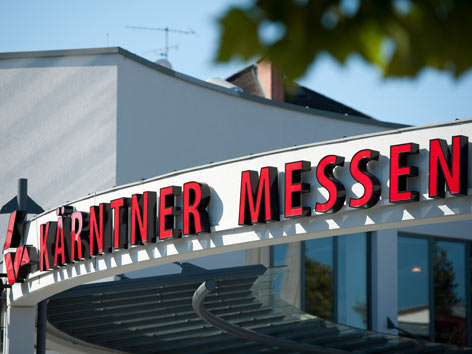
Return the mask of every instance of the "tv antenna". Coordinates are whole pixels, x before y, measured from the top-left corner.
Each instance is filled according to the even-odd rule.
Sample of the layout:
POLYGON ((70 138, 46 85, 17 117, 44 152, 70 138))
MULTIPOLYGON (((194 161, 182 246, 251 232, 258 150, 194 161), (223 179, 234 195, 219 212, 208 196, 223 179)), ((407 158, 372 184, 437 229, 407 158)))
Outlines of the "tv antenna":
POLYGON ((179 49, 179 45, 177 44, 178 45, 174 45, 166 47, 155 49, 144 51, 140 53, 145 54, 151 53, 155 54, 159 54, 160 56, 164 56, 166 55, 164 51, 167 47, 167 50, 174 49, 179 49))
POLYGON ((198 35, 195 31, 190 28, 186 30, 184 30, 169 28, 168 26, 159 28, 159 27, 134 26, 133 26, 126 26, 126 28, 132 29, 141 30, 160 31, 165 33, 165 44, 163 56, 167 61, 168 57, 168 53, 169 49, 171 49, 175 47, 176 46, 169 46, 169 33, 174 33, 188 35, 198 35))

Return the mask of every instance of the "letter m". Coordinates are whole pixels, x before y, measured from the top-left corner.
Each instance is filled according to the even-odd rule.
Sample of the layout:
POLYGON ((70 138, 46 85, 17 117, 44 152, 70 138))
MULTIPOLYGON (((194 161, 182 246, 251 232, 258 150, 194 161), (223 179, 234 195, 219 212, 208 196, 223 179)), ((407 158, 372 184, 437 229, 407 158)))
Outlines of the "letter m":
POLYGON ((239 212, 239 225, 252 225, 255 223, 263 223, 269 221, 280 221, 279 204, 278 177, 277 168, 273 167, 262 167, 259 177, 257 171, 242 171, 241 182, 239 212))

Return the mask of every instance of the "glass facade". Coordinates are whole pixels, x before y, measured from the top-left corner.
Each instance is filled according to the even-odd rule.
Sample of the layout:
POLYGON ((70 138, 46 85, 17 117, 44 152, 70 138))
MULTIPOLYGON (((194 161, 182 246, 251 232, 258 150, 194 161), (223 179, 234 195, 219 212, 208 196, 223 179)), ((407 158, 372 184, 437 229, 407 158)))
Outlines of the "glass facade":
POLYGON ((429 275, 429 246, 427 240, 407 237, 398 237, 398 326, 403 329, 417 336, 428 339, 430 334, 430 314, 429 275))
MULTIPOLYGON (((430 237, 399 232, 397 253, 398 261, 398 314, 397 323, 400 330, 429 341, 468 346, 472 345, 472 307, 470 303, 472 262, 470 241, 430 237)), ((290 258, 300 255, 302 262, 301 272, 302 286, 301 293, 303 297, 302 307, 306 312, 322 318, 355 327, 370 329, 370 300, 369 296, 370 282, 370 238, 368 232, 348 235, 315 239, 303 242, 297 254, 289 252, 288 244, 273 246, 274 265, 291 265, 290 258)), ((283 277, 294 275, 295 267, 288 272, 282 272, 275 282, 275 292, 282 293, 284 286, 283 277)))
POLYGON ((337 275, 336 279, 337 299, 337 322, 360 328, 367 328, 368 321, 367 312, 368 301, 367 296, 367 239, 365 234, 353 234, 351 235, 339 236, 337 239, 337 275))
POLYGON ((470 286, 467 281, 470 277, 468 246, 466 242, 445 240, 401 234, 398 238, 398 325, 401 329, 431 341, 451 344, 468 345, 467 330, 467 318, 471 316, 470 309, 466 301, 470 286))
POLYGON ((466 308, 466 281, 465 244, 455 242, 437 241, 432 241, 433 245, 434 277, 434 340, 439 342, 466 345, 467 341, 466 308))
POLYGON ((320 317, 327 320, 334 320, 334 238, 330 237, 305 241, 305 310, 306 312, 320 317))
MULTIPOLYGON (((368 285, 367 266, 367 233, 349 235, 316 239, 304 242, 301 256, 304 260, 304 292, 304 308, 306 312, 325 319, 360 328, 368 328, 368 302, 367 289, 368 285)), ((287 245, 279 245, 274 247, 274 265, 289 265, 287 258, 287 245)), ((282 291, 283 277, 287 275, 283 272, 275 281, 275 289, 280 295, 282 291)))
MULTIPOLYGON (((274 260, 273 262, 274 266, 284 266, 288 265, 287 252, 288 244, 281 244, 273 247, 274 256, 274 260)), ((274 289, 276 293, 280 294, 282 289, 284 274, 286 272, 283 272, 275 279, 274 284, 274 289)))

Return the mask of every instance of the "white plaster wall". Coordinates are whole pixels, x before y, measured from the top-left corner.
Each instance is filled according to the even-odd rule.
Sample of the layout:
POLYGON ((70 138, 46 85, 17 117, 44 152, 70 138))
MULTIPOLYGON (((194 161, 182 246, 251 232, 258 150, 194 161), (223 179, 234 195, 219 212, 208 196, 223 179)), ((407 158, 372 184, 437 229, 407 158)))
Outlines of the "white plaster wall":
MULTIPOLYGON (((115 184, 116 159, 117 55, 79 56, 0 60, 0 207, 17 194, 17 178, 28 178, 29 182, 28 191, 31 197, 45 209, 54 207, 92 192, 109 188, 115 184)), ((0 241, 3 245, 9 215, 0 215, 0 241)))
POLYGON ((356 123, 347 121, 321 117, 250 100, 188 82, 150 68, 121 56, 118 65, 118 148, 117 183, 121 184, 159 175, 176 170, 261 152, 325 140, 386 130, 385 127, 356 123))

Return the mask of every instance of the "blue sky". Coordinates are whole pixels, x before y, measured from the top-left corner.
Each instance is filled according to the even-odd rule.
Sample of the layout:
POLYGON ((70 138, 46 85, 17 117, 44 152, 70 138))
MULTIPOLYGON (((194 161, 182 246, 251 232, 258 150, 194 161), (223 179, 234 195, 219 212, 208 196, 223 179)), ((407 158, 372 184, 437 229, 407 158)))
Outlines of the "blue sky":
MULTIPOLYGON (((93 0, 71 1, 47 0, 27 1, 0 1, 0 52, 44 50, 118 46, 151 60, 160 59, 159 54, 151 51, 164 47, 164 34, 160 32, 126 29, 126 25, 161 27, 168 27, 182 30, 193 29, 198 35, 170 34, 170 45, 178 45, 178 49, 171 49, 169 56, 175 70, 202 79, 213 77, 224 78, 250 63, 214 64, 213 59, 218 43, 218 25, 216 19, 232 4, 245 2, 211 0, 203 1, 178 0, 170 1, 93 0)), ((304 85, 351 106, 378 119, 401 123, 418 125, 449 121, 459 118, 472 118, 472 69, 459 80, 454 80, 451 75, 426 68, 416 79, 394 79, 382 80, 378 71, 355 56, 350 57, 346 66, 341 66, 325 55, 312 65, 306 76, 298 81, 304 85)))

